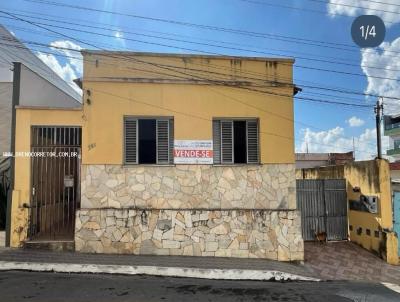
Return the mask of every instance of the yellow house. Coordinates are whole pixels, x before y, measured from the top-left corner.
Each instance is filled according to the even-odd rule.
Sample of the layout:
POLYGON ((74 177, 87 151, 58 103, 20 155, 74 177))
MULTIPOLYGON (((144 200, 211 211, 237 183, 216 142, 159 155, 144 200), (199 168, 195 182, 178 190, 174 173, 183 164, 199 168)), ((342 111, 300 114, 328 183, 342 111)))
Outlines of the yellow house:
POLYGON ((27 149, 30 140, 35 148, 77 148, 79 155, 67 171, 57 159, 48 170, 40 168, 41 161, 20 160, 16 165, 16 173, 24 176, 13 193, 13 213, 21 213, 13 224, 13 246, 45 236, 55 239, 73 241, 78 252, 239 257, 256 257, 287 261, 303 260, 303 242, 301 237, 300 216, 296 208, 293 109, 293 96, 296 90, 292 80, 292 59, 96 51, 84 50, 82 54, 84 58, 84 71, 82 80, 83 106, 80 111, 48 112, 22 108, 18 110, 17 133, 27 133, 16 138, 17 145, 27 149), (40 198, 32 194, 40 174, 55 170, 62 174, 57 182, 45 179, 54 192, 40 198), (49 119, 54 127, 54 134, 42 134, 49 119), (70 219, 74 219, 74 229, 70 229, 70 219), (68 134, 62 134, 65 128, 72 129, 68 134))

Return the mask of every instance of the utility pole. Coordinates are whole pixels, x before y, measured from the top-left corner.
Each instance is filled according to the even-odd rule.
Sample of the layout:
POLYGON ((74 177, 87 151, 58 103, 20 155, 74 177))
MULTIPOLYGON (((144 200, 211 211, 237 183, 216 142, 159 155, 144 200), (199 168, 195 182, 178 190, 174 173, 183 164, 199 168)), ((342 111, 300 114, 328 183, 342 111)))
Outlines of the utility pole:
POLYGON ((378 154, 377 158, 380 159, 382 158, 381 141, 381 124, 382 118, 383 104, 381 101, 382 98, 379 98, 376 103, 376 105, 374 108, 374 110, 376 118, 376 122, 377 142, 377 154, 378 154))

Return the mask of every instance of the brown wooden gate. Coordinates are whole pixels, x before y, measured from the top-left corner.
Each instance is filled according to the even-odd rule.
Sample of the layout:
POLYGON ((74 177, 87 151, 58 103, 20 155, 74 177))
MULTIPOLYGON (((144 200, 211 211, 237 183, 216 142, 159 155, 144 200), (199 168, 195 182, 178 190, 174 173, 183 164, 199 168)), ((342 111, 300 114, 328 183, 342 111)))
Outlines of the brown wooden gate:
POLYGON ((66 127, 34 126, 31 130, 31 193, 29 238, 32 240, 64 240, 73 239, 74 234, 75 214, 76 210, 80 205, 80 173, 81 127, 66 127))

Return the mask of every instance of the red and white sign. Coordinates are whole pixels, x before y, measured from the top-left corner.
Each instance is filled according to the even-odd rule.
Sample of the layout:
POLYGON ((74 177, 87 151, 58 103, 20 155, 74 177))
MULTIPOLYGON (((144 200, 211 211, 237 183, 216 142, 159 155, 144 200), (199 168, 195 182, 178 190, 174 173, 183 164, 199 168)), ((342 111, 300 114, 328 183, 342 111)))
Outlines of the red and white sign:
POLYGON ((213 147, 212 140, 174 140, 174 164, 213 164, 213 147))

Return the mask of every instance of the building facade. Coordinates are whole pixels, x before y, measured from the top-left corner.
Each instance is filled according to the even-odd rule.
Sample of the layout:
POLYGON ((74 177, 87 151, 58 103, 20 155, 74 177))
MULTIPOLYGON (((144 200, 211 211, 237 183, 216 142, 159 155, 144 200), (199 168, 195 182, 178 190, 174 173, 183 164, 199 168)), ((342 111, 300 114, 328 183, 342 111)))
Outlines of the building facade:
POLYGON ((16 112, 15 108, 19 106, 29 107, 66 108, 73 108, 80 107, 80 101, 79 86, 75 89, 62 79, 12 34, 4 27, 0 25, 0 36, 3 42, 0 48, 0 137, 0 186, 5 187, 0 190, 5 193, 0 196, 0 229, 6 228, 6 245, 10 245, 11 202, 11 195, 14 187, 15 171, 12 169, 15 165, 14 159, 15 147, 14 142, 16 123, 16 112))
POLYGON ((389 148, 391 148, 387 150, 387 155, 391 157, 396 161, 400 161, 400 115, 393 115, 391 116, 384 116, 384 134, 385 136, 389 136, 389 148))
MULTIPOLYGON (((76 252, 239 257, 255 257, 286 261, 303 260, 303 242, 301 237, 300 218, 296 206, 293 106, 292 60, 236 57, 89 51, 83 51, 84 60, 83 89, 83 108, 79 114, 67 113, 80 120, 67 125, 81 126, 81 153, 79 191, 80 201, 77 205, 73 237, 76 252), (257 74, 257 82, 253 81, 251 74, 257 74)), ((67 181, 64 185, 75 185, 67 181)))

